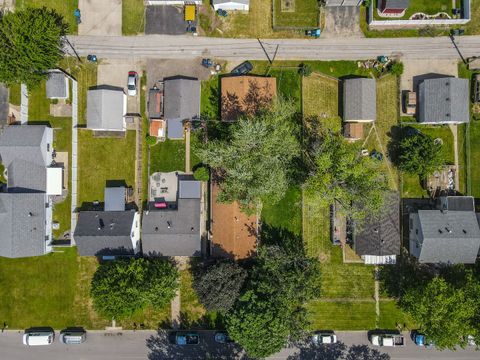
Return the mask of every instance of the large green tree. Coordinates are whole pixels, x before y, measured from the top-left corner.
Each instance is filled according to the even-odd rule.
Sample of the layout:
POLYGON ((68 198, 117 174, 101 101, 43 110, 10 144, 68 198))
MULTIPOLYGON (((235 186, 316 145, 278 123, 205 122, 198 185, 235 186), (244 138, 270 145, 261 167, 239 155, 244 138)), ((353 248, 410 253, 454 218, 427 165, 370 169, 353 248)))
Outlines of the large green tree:
POLYGON ((194 284, 195 289, 200 301, 208 311, 219 311, 226 312, 231 309, 236 300, 238 299, 247 275, 246 271, 236 263, 232 261, 221 261, 200 270, 196 277, 194 284))
POLYGON ((4 14, 0 20, 0 64, 0 81, 9 85, 16 83, 24 83, 28 86, 34 86, 46 76, 45 72, 49 69, 56 67, 63 56, 63 37, 66 33, 68 26, 61 15, 50 9, 44 8, 29 8, 4 14))
POLYGON ((137 310, 142 309, 149 304, 154 308, 161 309, 172 300, 178 287, 178 271, 175 266, 166 260, 158 259, 131 258, 130 260, 121 260, 105 262, 99 266, 92 280, 91 294, 95 310, 104 316, 119 319, 127 317, 137 310))
POLYGON ((223 202, 238 201, 245 209, 256 206, 267 200, 272 203, 282 199, 289 185, 293 158, 300 156, 299 128, 294 119, 295 111, 293 104, 285 101, 277 100, 271 108, 262 111, 253 117, 239 119, 230 128, 230 135, 224 139, 211 141, 197 150, 199 157, 214 170, 218 178, 221 191, 218 199, 223 202))
POLYGON ((432 174, 436 170, 440 168, 444 163, 442 151, 442 144, 436 144, 433 138, 419 132, 413 132, 415 133, 405 135, 400 141, 398 148, 398 165, 401 170, 413 175, 419 175, 422 179, 432 174))
POLYGON ((324 206, 328 206, 337 202, 341 205, 340 210, 354 220, 361 222, 368 214, 378 214, 384 202, 385 192, 388 188, 387 178, 381 168, 381 162, 368 156, 362 156, 358 145, 347 142, 340 133, 325 131, 322 135, 319 145, 315 148, 313 156, 314 168, 313 174, 307 180, 305 186, 306 192, 324 206))
POLYGON ((458 345, 465 346, 468 335, 477 335, 474 319, 480 307, 478 302, 480 299, 480 284, 469 274, 464 282, 460 281, 456 286, 447 281, 445 278, 438 276, 434 278, 424 287, 412 287, 407 289, 400 301, 401 307, 408 312, 419 326, 421 331, 426 334, 427 337, 435 342, 436 347, 442 349, 446 348, 453 349, 458 345))

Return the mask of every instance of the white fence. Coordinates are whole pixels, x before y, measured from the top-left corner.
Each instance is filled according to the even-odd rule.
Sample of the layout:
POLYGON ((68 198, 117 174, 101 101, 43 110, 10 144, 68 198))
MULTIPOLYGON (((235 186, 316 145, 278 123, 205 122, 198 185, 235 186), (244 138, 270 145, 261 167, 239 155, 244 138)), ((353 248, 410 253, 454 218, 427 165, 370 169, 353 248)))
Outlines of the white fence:
POLYGON ((373 29, 378 28, 412 28, 430 26, 448 26, 463 25, 467 23, 471 20, 470 9, 471 11, 471 0, 463 0, 462 5, 462 10, 463 18, 459 19, 436 19, 414 20, 375 20, 373 14, 376 9, 375 6, 375 2, 372 2, 372 4, 368 9, 368 21, 369 27, 373 29))

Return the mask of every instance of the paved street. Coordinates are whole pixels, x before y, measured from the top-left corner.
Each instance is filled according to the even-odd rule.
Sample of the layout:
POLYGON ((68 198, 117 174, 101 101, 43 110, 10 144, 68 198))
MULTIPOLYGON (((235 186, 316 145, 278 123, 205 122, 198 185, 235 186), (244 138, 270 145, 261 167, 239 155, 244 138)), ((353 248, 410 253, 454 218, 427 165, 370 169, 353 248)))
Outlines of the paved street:
MULTIPOLYGON (((147 359, 151 360, 170 359, 206 359, 207 355, 212 359, 236 359, 241 358, 241 351, 234 345, 230 344, 224 345, 213 343, 213 331, 201 331, 201 344, 196 346, 179 347, 168 343, 167 333, 162 332, 158 334, 153 331, 127 331, 108 333, 101 331, 89 332, 85 344, 67 346, 58 342, 58 332, 54 344, 50 346, 28 347, 22 344, 22 332, 8 331, 0 334, 0 358, 4 359, 27 360, 34 358, 38 360, 67 360, 80 359, 84 360, 133 359, 147 359)), ((366 347, 357 345, 369 345, 366 332, 337 332, 338 339, 346 345, 339 344, 326 348, 319 348, 287 349, 269 359, 274 360, 306 360, 310 359, 337 360, 339 351, 343 348, 347 351, 359 353, 366 347)), ((433 359, 438 360, 444 359, 475 360, 479 358, 480 353, 471 348, 454 352, 446 351, 442 352, 430 349, 418 348, 407 338, 407 346, 403 348, 396 348, 389 350, 381 347, 382 352, 388 352, 393 360, 433 359)))
MULTIPOLYGON (((185 59, 197 57, 209 57, 229 59, 240 59, 265 60, 266 56, 257 39, 237 39, 182 36, 156 35, 137 36, 139 37, 107 36, 68 36, 79 55, 95 54, 100 58, 140 58, 185 59)), ((379 55, 398 56, 413 59, 460 59, 449 37, 421 38, 336 38, 309 40, 289 39, 261 40, 270 58, 273 58, 278 45, 277 59, 348 60, 372 58, 379 55)), ((480 36, 462 36, 457 38, 457 44, 464 57, 480 56, 480 36)))

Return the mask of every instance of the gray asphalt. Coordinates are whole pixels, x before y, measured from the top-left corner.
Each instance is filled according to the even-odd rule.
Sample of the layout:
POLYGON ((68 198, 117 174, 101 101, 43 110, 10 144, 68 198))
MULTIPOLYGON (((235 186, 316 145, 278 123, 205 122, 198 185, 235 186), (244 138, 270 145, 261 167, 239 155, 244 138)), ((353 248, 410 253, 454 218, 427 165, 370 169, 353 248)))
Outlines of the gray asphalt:
MULTIPOLYGON (((22 337, 23 331, 8 331, 0 334, 0 359, 31 360, 70 360, 147 359, 151 360, 170 359, 237 359, 242 357, 240 349, 231 344, 225 345, 213 343, 213 331, 200 331, 201 341, 199 346, 181 347, 169 344, 166 332, 144 331, 127 331, 108 333, 102 331, 88 332, 87 340, 84 344, 67 346, 58 342, 58 332, 55 342, 49 346, 26 347, 22 343, 22 337)), ((337 332, 338 340, 346 345, 339 344, 325 348, 316 348, 286 349, 268 359, 275 360, 291 360, 310 359, 337 360, 341 349, 355 353, 360 353, 370 348, 366 332, 337 332)), ((439 351, 417 347, 408 338, 406 347, 387 350, 384 348, 376 348, 391 355, 391 360, 438 359, 479 360, 480 353, 471 348, 454 352, 448 351, 439 351)))
MULTIPOLYGON (((241 60, 245 59, 258 60, 265 60, 266 56, 257 39, 239 39, 196 37, 187 35, 170 36, 166 35, 146 35, 144 36, 68 36, 70 41, 80 55, 95 54, 101 58, 146 58, 183 59, 199 57, 209 57, 241 60)), ((351 60, 372 58, 379 55, 396 56, 414 59, 460 59, 459 55, 449 37, 419 38, 355 38, 301 39, 288 39, 262 40, 265 49, 269 57, 273 58, 278 46, 276 59, 329 60, 351 60)), ((480 36, 459 36, 456 41, 458 46, 464 57, 480 56, 480 36)))

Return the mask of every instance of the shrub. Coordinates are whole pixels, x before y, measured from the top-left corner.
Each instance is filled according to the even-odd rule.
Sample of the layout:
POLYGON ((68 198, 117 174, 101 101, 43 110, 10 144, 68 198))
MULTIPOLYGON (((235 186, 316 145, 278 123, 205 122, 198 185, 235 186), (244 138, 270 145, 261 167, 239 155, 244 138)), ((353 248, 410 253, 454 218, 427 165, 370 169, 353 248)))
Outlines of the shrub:
POLYGON ((147 145, 152 146, 156 144, 157 140, 157 138, 153 136, 149 135, 147 135, 146 140, 147 145))
POLYGON ((201 181, 208 181, 210 177, 209 174, 209 172, 207 168, 203 166, 201 166, 194 171, 193 175, 196 180, 201 181))

